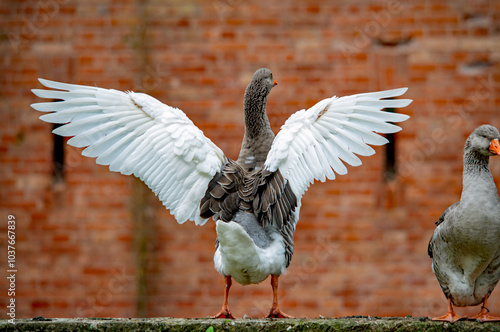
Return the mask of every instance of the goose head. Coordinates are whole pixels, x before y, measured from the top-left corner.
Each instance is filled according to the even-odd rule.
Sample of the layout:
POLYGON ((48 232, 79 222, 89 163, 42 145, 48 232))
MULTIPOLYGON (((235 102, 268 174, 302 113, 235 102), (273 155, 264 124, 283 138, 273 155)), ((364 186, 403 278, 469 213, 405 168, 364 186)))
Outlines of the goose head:
POLYGON ((465 148, 466 151, 476 152, 477 153, 484 156, 488 156, 500 155, 500 134, 497 128, 490 125, 483 125, 475 129, 466 141, 465 148))
POLYGON ((277 85, 277 83, 274 79, 271 70, 266 68, 261 68, 256 71, 253 76, 248 86, 247 85, 246 93, 250 93, 255 96, 262 96, 267 97, 273 87, 277 85))

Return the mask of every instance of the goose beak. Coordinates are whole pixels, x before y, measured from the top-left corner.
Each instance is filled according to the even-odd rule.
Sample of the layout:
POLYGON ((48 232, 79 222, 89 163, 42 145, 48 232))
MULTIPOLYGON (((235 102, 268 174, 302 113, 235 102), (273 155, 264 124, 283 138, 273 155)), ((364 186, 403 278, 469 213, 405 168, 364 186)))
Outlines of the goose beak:
POLYGON ((278 85, 277 81, 273 78, 274 85, 272 86, 274 86, 278 85))
POLYGON ((500 155, 500 144, 498 139, 493 139, 490 144, 489 151, 494 154, 496 155, 500 155))

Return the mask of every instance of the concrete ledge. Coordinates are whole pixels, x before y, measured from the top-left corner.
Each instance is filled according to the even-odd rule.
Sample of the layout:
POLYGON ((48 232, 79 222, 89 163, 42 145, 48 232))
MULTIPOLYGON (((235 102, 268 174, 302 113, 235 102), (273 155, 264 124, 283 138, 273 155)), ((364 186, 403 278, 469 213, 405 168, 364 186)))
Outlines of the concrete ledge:
POLYGON ((143 319, 135 318, 131 319, 123 318, 68 318, 46 319, 40 317, 32 319, 16 319, 14 324, 6 320, 0 321, 0 331, 7 331, 125 331, 199 331, 203 332, 232 331, 500 331, 500 323, 481 323, 473 321, 462 321, 452 324, 441 322, 434 322, 427 318, 402 318, 398 317, 378 318, 360 317, 311 319, 251 319, 225 320, 207 319, 151 318, 143 319))

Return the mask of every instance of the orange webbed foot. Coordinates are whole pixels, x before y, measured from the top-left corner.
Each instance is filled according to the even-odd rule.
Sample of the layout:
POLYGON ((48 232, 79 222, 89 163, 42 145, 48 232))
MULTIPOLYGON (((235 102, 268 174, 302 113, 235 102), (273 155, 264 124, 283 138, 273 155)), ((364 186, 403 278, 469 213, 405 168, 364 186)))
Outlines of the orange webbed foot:
POLYGON ((489 312, 489 310, 487 308, 483 306, 479 314, 476 315, 469 318, 469 319, 473 320, 477 320, 481 322, 500 322, 500 317, 493 316, 488 314, 489 312))
POLYGON ((448 298, 448 310, 446 314, 442 316, 432 318, 433 321, 444 321, 452 323, 462 319, 467 319, 467 316, 460 316, 456 314, 453 308, 452 300, 448 298))
POLYGON ((222 311, 213 316, 210 316, 210 318, 217 319, 236 319, 232 315, 229 310, 220 310, 222 311))
POLYGON ((283 312, 278 308, 274 308, 275 309, 271 309, 270 313, 264 318, 296 318, 283 312))
POLYGON ((458 315, 454 312, 448 312, 448 313, 442 316, 432 318, 433 321, 444 321, 448 322, 453 323, 459 320, 466 319, 467 319, 467 316, 460 316, 458 315))

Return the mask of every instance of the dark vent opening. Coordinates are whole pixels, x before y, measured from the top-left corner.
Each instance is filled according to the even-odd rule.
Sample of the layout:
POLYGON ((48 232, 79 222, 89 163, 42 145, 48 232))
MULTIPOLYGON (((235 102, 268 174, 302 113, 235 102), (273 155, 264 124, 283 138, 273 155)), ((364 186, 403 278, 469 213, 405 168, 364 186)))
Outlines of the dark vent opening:
MULTIPOLYGON (((64 181, 64 137, 54 134, 53 137, 53 178, 54 182, 59 183, 64 181)), ((61 126, 61 124, 53 124, 53 130, 61 126)))

